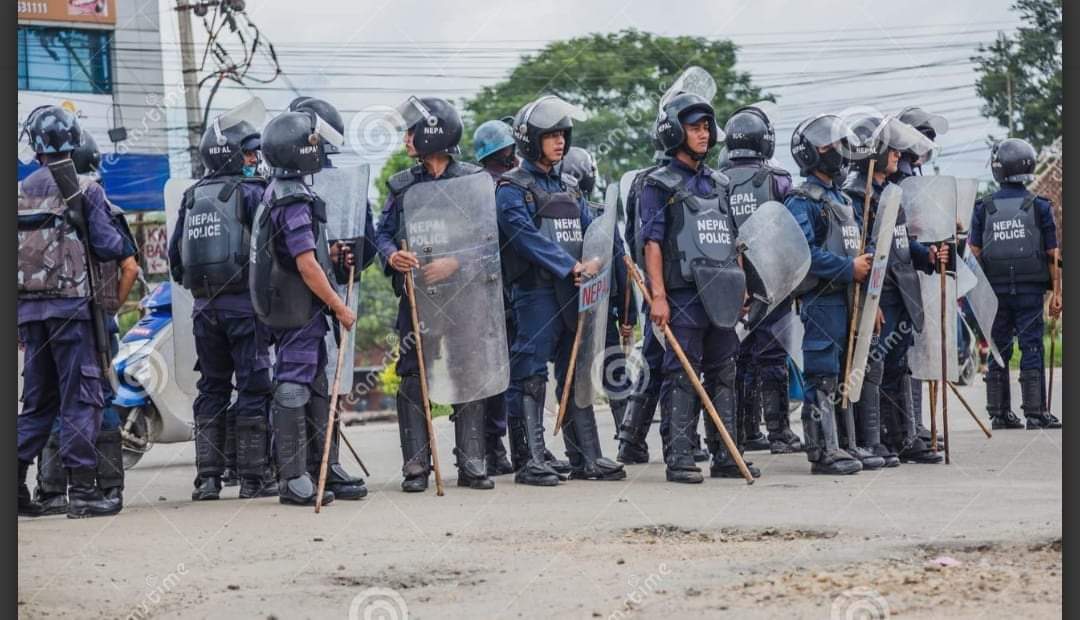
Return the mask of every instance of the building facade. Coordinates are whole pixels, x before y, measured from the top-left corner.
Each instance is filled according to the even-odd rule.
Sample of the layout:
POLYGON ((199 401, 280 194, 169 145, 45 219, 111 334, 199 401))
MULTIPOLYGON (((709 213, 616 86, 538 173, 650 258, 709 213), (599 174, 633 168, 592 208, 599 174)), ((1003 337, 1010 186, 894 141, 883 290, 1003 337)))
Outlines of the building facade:
MULTIPOLYGON (((126 211, 163 211, 163 188, 169 174, 166 102, 166 86, 163 79, 158 0, 18 0, 18 122, 20 127, 29 112, 41 105, 62 105, 77 115, 83 128, 93 136, 102 152, 102 179, 110 199, 126 211)), ((19 179, 30 173, 38 164, 19 162, 19 179)))

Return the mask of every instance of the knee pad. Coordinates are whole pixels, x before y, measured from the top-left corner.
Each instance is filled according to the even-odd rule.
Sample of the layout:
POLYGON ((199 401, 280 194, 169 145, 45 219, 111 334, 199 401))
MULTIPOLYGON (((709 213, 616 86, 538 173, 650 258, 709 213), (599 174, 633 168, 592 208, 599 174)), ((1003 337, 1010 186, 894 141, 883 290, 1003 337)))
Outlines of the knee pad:
POLYGON ((285 408, 300 408, 306 406, 311 397, 311 391, 309 387, 305 385, 289 382, 279 382, 274 389, 274 403, 285 408))

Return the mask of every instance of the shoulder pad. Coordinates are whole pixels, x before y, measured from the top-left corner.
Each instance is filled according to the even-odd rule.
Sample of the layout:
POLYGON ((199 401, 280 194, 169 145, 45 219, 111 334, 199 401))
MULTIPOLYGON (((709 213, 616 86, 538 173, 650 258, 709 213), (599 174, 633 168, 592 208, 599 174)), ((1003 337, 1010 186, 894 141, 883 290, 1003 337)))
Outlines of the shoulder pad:
POLYGON ((672 192, 677 191, 681 183, 681 175, 667 166, 662 166, 647 173, 645 180, 646 183, 652 183, 672 192))
POLYGON ((452 160, 447 170, 453 178, 473 174, 484 171, 482 167, 472 163, 460 161, 456 160, 452 160))
POLYGON ((825 192, 824 188, 819 185, 805 182, 799 186, 792 189, 790 193, 795 196, 806 198, 816 202, 821 202, 824 200, 825 192))
POLYGON ((852 173, 845 179, 841 188, 844 193, 853 193, 861 196, 865 195, 866 180, 866 175, 859 173, 852 173))
POLYGON ((275 205, 290 202, 300 201, 309 202, 314 201, 315 197, 311 191, 303 181, 297 178, 290 178, 286 179, 278 178, 273 181, 271 195, 271 205, 275 205))
POLYGON ((405 191, 409 187, 416 182, 419 171, 420 163, 405 170, 400 171, 391 176, 387 183, 389 189, 391 194, 398 195, 405 191))
POLYGON ((518 166, 502 174, 497 184, 502 185, 507 183, 515 185, 528 190, 534 182, 531 174, 518 166))
POLYGON ((730 185, 730 180, 728 176, 722 172, 718 170, 709 169, 709 175, 713 180, 719 187, 726 187, 730 185))
POLYGON ((791 173, 783 168, 777 167, 766 163, 765 166, 770 172, 771 174, 779 176, 791 177, 791 173))

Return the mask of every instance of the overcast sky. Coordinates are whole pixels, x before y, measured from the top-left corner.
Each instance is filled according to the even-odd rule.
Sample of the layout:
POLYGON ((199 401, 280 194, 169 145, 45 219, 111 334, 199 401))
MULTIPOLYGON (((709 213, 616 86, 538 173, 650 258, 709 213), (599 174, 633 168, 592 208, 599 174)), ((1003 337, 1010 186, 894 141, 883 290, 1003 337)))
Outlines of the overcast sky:
MULTIPOLYGON (((740 46, 738 68, 751 73, 755 83, 776 96, 780 109, 777 157, 790 168, 789 133, 799 120, 820 112, 842 113, 863 102, 890 114, 910 104, 945 114, 953 128, 938 140, 944 153, 938 160, 942 173, 989 179, 988 149, 981 147, 988 134, 1004 135, 1004 130, 979 116, 971 57, 979 41, 992 41, 997 31, 1012 32, 1020 22, 1007 1, 810 2, 761 0, 694 4, 643 0, 514 2, 502 1, 449 2, 324 0, 248 0, 248 15, 275 45, 286 77, 261 90, 253 89, 271 109, 284 107, 297 93, 320 95, 335 104, 361 131, 370 112, 399 102, 409 94, 433 94, 459 100, 507 75, 522 52, 543 47, 545 42, 592 33, 634 28, 660 35, 688 35, 731 40, 740 46), (897 69, 871 76, 856 76, 883 69, 897 69)), ((167 85, 179 79, 174 1, 160 0, 167 85)), ((218 97, 222 105, 241 100, 247 93, 224 93, 218 97)), ((195 31, 205 41, 205 31, 197 20, 195 31)))

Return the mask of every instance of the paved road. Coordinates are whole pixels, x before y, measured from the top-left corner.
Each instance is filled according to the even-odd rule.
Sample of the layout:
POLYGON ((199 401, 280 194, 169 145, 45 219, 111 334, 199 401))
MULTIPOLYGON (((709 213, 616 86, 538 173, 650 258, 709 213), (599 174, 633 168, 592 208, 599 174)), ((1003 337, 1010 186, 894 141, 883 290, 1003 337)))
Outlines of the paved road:
MULTIPOLYGON (((437 419, 447 496, 401 494, 397 425, 353 426, 346 431, 372 470, 369 498, 359 502, 335 502, 317 516, 309 509, 280 506, 275 499, 240 501, 230 488, 222 501, 196 504, 189 501, 194 459, 192 444, 156 446, 128 475, 125 510, 115 518, 74 521, 61 517, 19 520, 19 587, 21 616, 248 617, 349 617, 350 604, 361 618, 366 605, 406 606, 412 617, 653 617, 679 612, 699 617, 727 610, 764 617, 782 611, 797 617, 825 617, 850 585, 876 588, 893 611, 932 616, 948 603, 954 616, 1060 613, 1060 543, 1048 579, 1050 587, 1039 601, 1029 600, 1031 586, 1008 590, 1031 581, 1031 566, 1022 565, 1004 594, 980 590, 934 602, 953 587, 946 582, 922 586, 924 555, 932 550, 992 554, 964 565, 994 571, 999 564, 1022 561, 1013 551, 1061 538, 1061 432, 1000 431, 987 441, 955 400, 951 403, 952 466, 908 466, 842 478, 810 476, 804 455, 749 455, 765 474, 753 487, 738 480, 710 480, 693 488, 665 483, 656 430, 651 435, 653 463, 628 468, 628 479, 620 482, 571 482, 552 489, 524 488, 501 476, 494 491, 480 492, 456 487, 449 422, 437 419), (761 595, 752 579, 778 584, 801 582, 803 571, 815 571, 819 591, 774 584, 782 592, 761 595), (863 575, 849 567, 870 562, 878 572, 863 575)), ((598 411, 606 451, 614 453, 612 419, 606 409, 598 411)), ((980 413, 984 403, 982 382, 962 391, 980 413)), ((1062 416, 1058 390, 1054 409, 1062 416)), ((548 442, 561 450, 561 438, 548 442)))

